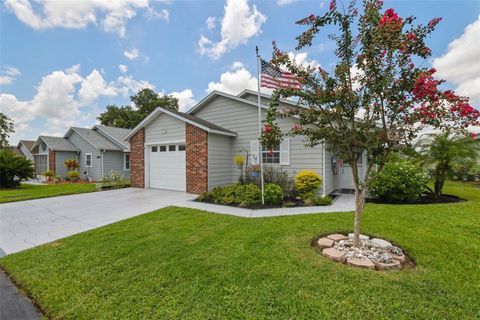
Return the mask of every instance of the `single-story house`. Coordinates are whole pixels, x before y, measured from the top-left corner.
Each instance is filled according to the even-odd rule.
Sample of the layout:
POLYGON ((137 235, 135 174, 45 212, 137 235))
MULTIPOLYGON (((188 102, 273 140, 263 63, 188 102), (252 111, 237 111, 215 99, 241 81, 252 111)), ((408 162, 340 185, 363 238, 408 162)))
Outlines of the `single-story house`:
MULTIPOLYGON (((199 194, 215 187, 234 183, 238 181, 240 171, 233 161, 234 156, 246 150, 254 156, 248 161, 256 163, 259 158, 257 93, 246 89, 237 96, 217 91, 211 93, 193 107, 186 113, 157 108, 124 138, 130 142, 131 182, 134 187, 176 190, 199 194)), ((293 176, 302 169, 312 169, 323 177, 322 194, 328 194, 337 189, 353 189, 353 181, 350 169, 341 160, 337 159, 322 145, 311 147, 305 146, 305 137, 288 137, 271 153, 265 149, 262 152, 263 163, 267 166, 280 167, 293 176)), ((289 130, 295 123, 293 118, 279 119, 282 130, 289 130)), ((267 109, 269 96, 262 93, 261 100, 262 119, 267 109)), ((298 107, 294 102, 281 100, 280 108, 298 107)))
POLYGON ((39 136, 33 146, 31 150, 34 160, 35 171, 37 175, 43 175, 44 172, 48 171, 52 171, 55 175, 60 176, 66 174, 67 170, 64 166, 64 161, 70 159, 77 159, 77 154, 81 151, 67 139, 61 137, 47 136, 39 136))
POLYGON ((130 146, 128 142, 122 139, 132 130, 128 129, 115 128, 99 125, 97 125, 92 128, 83 128, 71 127, 63 137, 56 137, 40 136, 37 140, 33 148, 34 158, 36 173, 40 175, 47 170, 53 171, 58 176, 63 176, 68 172, 64 165, 64 161, 70 159, 76 159, 79 163, 79 170, 81 179, 99 181, 110 174, 112 170, 118 171, 125 179, 130 179, 130 146))
POLYGON ((24 157, 29 160, 34 161, 33 154, 32 156, 31 150, 33 146, 35 143, 35 141, 27 140, 20 140, 15 149, 17 149, 15 151, 18 156, 24 157))

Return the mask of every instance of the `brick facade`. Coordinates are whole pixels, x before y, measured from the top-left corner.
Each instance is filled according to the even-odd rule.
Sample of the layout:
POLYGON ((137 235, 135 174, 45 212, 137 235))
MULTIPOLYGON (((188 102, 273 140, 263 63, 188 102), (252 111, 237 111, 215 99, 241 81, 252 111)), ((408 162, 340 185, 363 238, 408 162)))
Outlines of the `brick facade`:
POLYGON ((49 170, 53 172, 55 176, 56 171, 55 162, 55 151, 51 150, 49 150, 48 159, 49 162, 48 165, 49 170))
POLYGON ((145 129, 143 128, 130 138, 130 178, 132 187, 143 188, 145 187, 145 149, 144 145, 145 141, 145 129))
POLYGON ((208 132, 187 123, 186 126, 186 192, 194 194, 199 194, 208 191, 208 132))

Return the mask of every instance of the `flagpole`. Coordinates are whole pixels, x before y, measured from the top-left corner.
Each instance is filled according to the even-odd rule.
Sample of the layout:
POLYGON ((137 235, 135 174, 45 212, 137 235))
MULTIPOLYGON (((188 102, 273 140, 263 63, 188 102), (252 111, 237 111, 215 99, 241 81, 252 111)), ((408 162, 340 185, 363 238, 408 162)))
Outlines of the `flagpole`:
POLYGON ((256 46, 257 66, 257 78, 258 100, 258 124, 259 144, 258 142, 259 148, 259 154, 258 152, 259 158, 260 169, 261 187, 261 193, 262 205, 264 205, 264 186, 263 163, 263 158, 261 140, 262 125, 261 120, 261 98, 260 94, 261 80, 261 59, 258 52, 258 46, 256 46))

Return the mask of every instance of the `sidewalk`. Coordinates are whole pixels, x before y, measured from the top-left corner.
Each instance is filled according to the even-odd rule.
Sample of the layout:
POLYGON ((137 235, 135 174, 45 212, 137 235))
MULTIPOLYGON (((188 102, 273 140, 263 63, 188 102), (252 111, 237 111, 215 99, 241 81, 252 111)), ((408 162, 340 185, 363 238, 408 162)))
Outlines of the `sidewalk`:
POLYGON ((336 198, 333 201, 332 205, 326 206, 297 207, 285 208, 259 209, 248 209, 230 206, 198 202, 191 200, 183 201, 179 206, 184 207, 207 211, 220 214, 232 215, 242 217, 253 218, 282 216, 306 214, 342 212, 354 211, 355 207, 354 194, 338 194, 336 198))
POLYGON ((39 313, 29 299, 22 295, 14 285, 8 278, 3 271, 0 271, 0 320, 34 320, 43 318, 40 313, 39 313))

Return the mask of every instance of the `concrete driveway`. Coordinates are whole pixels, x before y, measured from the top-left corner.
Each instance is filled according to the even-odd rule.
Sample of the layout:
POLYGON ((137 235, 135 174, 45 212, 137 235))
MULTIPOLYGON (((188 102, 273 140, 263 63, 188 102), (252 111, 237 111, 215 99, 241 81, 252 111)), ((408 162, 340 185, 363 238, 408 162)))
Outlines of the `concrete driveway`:
POLYGON ((140 189, 128 188, 123 189, 57 197, 10 203, 0 205, 0 255, 9 254, 102 226, 171 205, 182 205, 187 200, 193 199, 197 196, 180 192, 151 189, 140 189))

